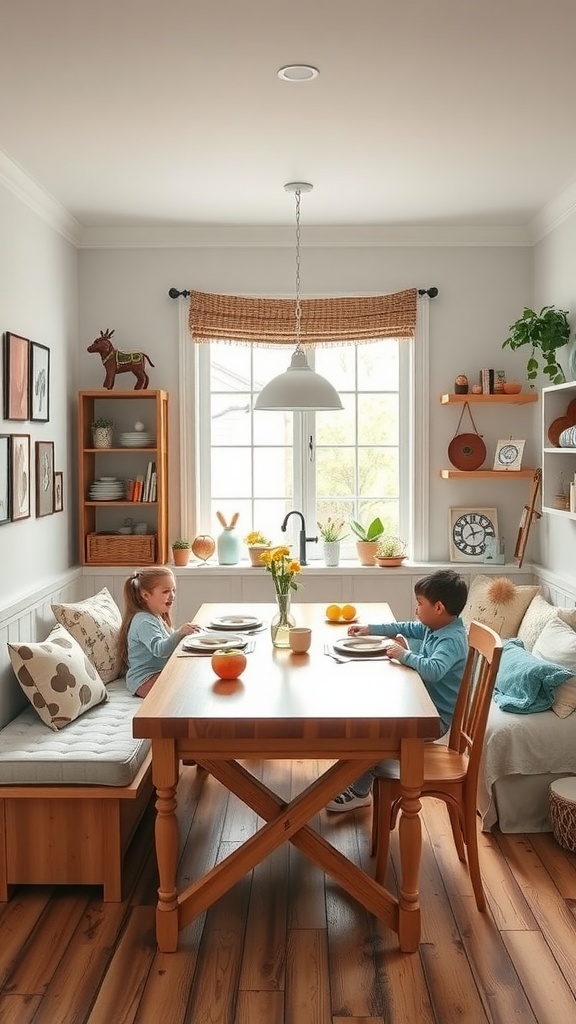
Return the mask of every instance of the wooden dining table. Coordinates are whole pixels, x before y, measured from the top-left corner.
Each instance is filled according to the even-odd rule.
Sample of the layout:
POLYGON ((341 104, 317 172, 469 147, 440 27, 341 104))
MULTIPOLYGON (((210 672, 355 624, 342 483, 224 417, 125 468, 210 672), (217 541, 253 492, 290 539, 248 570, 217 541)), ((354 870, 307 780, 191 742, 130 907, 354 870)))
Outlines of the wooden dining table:
MULTIPOLYGON (((133 736, 151 739, 153 781, 156 791, 155 843, 159 877, 156 930, 159 949, 165 953, 177 950, 179 932, 281 844, 289 840, 367 909, 397 933, 401 951, 415 952, 420 938, 419 872, 421 852, 420 794, 422 785, 424 743, 441 735, 440 718, 417 672, 398 663, 365 655, 341 664, 325 654, 325 646, 347 637, 347 623, 327 623, 324 604, 292 604, 297 624, 312 627, 312 644, 307 654, 272 647, 269 623, 277 607, 273 603, 252 605, 202 604, 194 620, 203 627, 228 614, 252 615, 264 624, 263 630, 247 637, 253 649, 239 680, 221 681, 212 670, 210 656, 189 654, 179 645, 133 719, 133 736), (334 797, 376 762, 388 758, 399 759, 402 801, 399 825, 400 875, 397 897, 334 847, 307 823, 334 797), (180 759, 193 759, 264 819, 264 825, 231 854, 179 893, 177 889, 179 837, 176 809, 180 759), (324 772, 289 802, 282 799, 240 763, 247 759, 307 759, 331 762, 324 772)), ((363 623, 394 621, 387 603, 362 604, 358 610, 363 623)))

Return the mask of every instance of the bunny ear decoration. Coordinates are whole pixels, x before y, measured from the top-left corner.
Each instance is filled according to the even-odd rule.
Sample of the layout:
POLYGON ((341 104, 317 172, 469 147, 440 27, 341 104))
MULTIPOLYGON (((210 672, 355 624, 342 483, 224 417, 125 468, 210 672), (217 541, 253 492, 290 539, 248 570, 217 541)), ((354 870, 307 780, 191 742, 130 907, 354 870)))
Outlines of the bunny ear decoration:
POLYGON ((220 511, 217 511, 216 515, 219 522, 224 529, 227 529, 228 527, 227 521, 223 515, 220 511))

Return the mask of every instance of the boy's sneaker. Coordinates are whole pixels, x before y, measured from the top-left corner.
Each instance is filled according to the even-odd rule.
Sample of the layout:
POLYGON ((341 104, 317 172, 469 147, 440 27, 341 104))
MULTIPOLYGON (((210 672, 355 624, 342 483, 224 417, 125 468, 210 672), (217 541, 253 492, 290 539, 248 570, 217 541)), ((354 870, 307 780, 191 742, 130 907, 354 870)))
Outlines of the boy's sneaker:
POLYGON ((350 811, 367 806, 371 803, 371 794, 360 796, 355 793, 351 787, 349 787, 337 796, 326 805, 326 810, 330 812, 335 812, 337 813, 350 811))

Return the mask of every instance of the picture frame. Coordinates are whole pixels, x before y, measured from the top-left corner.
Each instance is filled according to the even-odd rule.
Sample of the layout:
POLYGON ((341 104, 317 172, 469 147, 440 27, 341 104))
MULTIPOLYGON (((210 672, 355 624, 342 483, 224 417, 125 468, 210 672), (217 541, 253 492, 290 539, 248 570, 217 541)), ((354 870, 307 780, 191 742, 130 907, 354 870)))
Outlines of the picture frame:
POLYGON ((497 509, 493 507, 464 506, 466 507, 450 507, 449 512, 449 546, 450 562, 484 562, 487 537, 499 537, 497 509))
POLYGON ((31 341, 29 348, 30 358, 29 403, 30 421, 49 422, 50 390, 50 350, 46 346, 31 341))
POLYGON ((29 420, 29 375, 30 359, 29 350, 30 344, 29 340, 7 331, 4 338, 4 418, 8 420, 29 420))
POLYGON ((38 518, 54 514, 54 441, 36 441, 35 445, 36 457, 36 517, 38 518))
POLYGON ((0 526, 10 521, 11 517, 10 488, 10 435, 0 435, 0 526))
POLYGON ((509 472, 520 471, 521 467, 524 449, 526 443, 524 439, 507 439, 505 440, 498 440, 495 453, 494 466, 494 470, 509 472))
POLYGON ((54 513, 63 511, 63 471, 56 471, 54 474, 54 513))
POLYGON ((30 435, 24 434, 12 434, 11 439, 11 470, 10 474, 11 486, 11 515, 12 521, 24 520, 30 517, 30 435))

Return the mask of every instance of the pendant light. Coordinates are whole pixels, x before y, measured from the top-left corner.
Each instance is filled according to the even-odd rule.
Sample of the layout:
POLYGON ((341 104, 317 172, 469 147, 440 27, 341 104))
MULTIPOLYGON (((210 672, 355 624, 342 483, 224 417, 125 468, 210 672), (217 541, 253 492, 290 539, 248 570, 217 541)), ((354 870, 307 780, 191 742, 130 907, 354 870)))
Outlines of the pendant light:
POLYGON ((285 190, 295 193, 296 209, 296 284, 295 335, 296 347, 289 366, 285 372, 272 379, 259 393, 254 406, 255 410, 278 411, 328 411, 342 409, 343 405, 335 388, 322 376, 309 367, 306 356, 301 344, 300 254, 300 197, 302 192, 310 192, 313 187, 310 183, 292 182, 284 186, 285 190))

